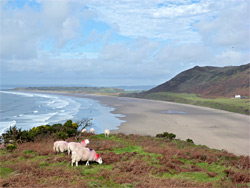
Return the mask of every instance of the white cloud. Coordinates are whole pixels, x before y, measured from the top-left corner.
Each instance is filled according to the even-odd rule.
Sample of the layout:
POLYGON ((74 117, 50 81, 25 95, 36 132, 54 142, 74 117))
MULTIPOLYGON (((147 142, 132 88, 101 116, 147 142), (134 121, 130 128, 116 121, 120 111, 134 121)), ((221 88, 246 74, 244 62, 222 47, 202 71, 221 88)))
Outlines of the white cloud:
POLYGON ((136 79, 145 84, 158 83, 165 81, 180 72, 196 65, 208 66, 240 65, 249 62, 249 39, 250 24, 249 9, 249 1, 239 0, 222 1, 210 0, 193 1, 189 0, 165 0, 152 0, 148 1, 132 0, 117 1, 113 0, 106 1, 92 0, 85 1, 69 0, 37 0, 41 5, 40 10, 36 10, 27 5, 19 9, 4 8, 2 3, 0 40, 1 46, 0 54, 1 58, 1 65, 5 73, 12 72, 30 72, 47 74, 48 77, 57 73, 71 75, 80 75, 84 78, 101 78, 109 80, 121 79, 119 81, 136 79))
POLYGON ((46 40, 53 38, 55 39, 57 47, 61 48, 65 46, 69 40, 74 39, 79 36, 78 28, 80 27, 80 14, 72 14, 76 5, 69 2, 71 1, 55 1, 52 0, 48 1, 42 1, 41 7, 41 11, 37 11, 26 5, 22 9, 18 9, 4 8, 4 4, 1 4, 1 33, 0 38, 1 48, 0 52, 1 58, 9 58, 16 59, 23 58, 25 59, 37 57, 38 53, 37 52, 41 47, 41 41, 46 40))
POLYGON ((215 58, 213 64, 219 66, 234 65, 238 65, 245 64, 249 63, 250 57, 250 53, 242 53, 238 51, 231 50, 227 50, 215 56, 215 58))
POLYGON ((250 7, 250 1, 242 1, 233 1, 226 3, 216 5, 223 9, 216 13, 214 19, 210 19, 202 20, 196 25, 198 30, 202 37, 204 42, 208 45, 229 48, 234 47, 238 49, 249 50, 250 38, 250 17, 249 13, 250 7))

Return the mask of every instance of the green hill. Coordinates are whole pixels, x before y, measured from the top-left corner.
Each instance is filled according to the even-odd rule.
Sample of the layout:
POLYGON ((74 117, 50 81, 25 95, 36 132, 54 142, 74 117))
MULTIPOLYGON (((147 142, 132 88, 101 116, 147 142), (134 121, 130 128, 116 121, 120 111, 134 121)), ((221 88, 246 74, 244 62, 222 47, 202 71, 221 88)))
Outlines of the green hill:
POLYGON ((250 63, 245 65, 239 66, 215 67, 208 66, 204 67, 195 66, 194 68, 184 71, 179 74, 172 79, 144 93, 148 94, 162 92, 187 93, 198 94, 204 96, 227 97, 232 97, 237 94, 244 96, 249 96, 250 88, 249 89, 250 69, 250 63))

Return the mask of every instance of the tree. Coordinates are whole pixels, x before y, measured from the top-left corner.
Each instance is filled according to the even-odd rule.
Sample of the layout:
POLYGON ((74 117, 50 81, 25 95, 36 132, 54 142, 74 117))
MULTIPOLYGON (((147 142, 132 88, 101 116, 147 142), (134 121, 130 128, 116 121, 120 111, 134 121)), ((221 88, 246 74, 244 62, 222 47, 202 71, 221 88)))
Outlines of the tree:
POLYGON ((77 122, 78 126, 80 129, 81 130, 82 130, 88 127, 90 127, 94 124, 91 122, 93 119, 94 118, 87 119, 89 118, 85 118, 77 122))

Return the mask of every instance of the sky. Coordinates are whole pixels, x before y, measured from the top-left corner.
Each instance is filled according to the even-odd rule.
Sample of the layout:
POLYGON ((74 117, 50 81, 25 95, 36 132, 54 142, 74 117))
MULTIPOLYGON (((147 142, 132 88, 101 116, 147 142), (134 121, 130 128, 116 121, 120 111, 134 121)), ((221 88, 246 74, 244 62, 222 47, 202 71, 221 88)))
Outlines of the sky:
POLYGON ((197 66, 236 66, 250 63, 250 0, 244 0, 0 0, 0 37, 1 85, 9 84, 16 85, 67 85, 114 86, 157 85, 165 82, 184 70, 197 66))

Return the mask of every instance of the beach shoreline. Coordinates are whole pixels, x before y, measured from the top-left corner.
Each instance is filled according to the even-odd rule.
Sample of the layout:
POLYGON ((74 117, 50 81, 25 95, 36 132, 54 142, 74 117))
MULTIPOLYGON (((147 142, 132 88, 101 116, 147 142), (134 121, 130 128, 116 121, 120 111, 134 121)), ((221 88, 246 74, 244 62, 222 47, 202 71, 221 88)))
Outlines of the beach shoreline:
POLYGON ((103 105, 116 109, 110 113, 124 115, 124 117, 118 117, 119 119, 124 120, 117 128, 119 129, 111 130, 111 133, 115 133, 134 134, 155 136, 160 133, 167 132, 171 132, 175 134, 178 139, 185 140, 189 138, 193 140, 195 144, 205 145, 211 148, 223 150, 239 155, 250 155, 250 142, 250 117, 246 115, 229 112, 210 108, 170 102, 141 99, 99 95, 86 94, 80 93, 40 91, 30 91, 33 92, 40 93, 57 94, 75 97, 80 97, 93 99, 98 101, 103 105))

